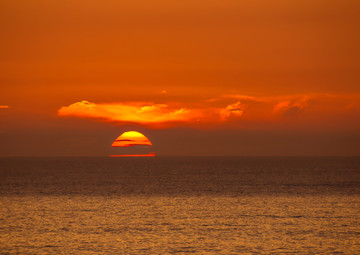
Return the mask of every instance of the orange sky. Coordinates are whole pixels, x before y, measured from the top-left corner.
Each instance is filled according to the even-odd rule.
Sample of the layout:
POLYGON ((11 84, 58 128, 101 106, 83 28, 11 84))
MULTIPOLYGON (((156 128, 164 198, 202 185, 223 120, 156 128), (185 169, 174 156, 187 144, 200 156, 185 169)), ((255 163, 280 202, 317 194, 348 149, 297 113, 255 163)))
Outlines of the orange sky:
POLYGON ((0 155, 107 155, 100 150, 127 129, 144 131, 158 149, 157 155, 185 155, 181 142, 197 141, 192 153, 233 155, 302 154, 327 155, 333 154, 360 155, 360 48, 359 18, 360 2, 356 0, 340 1, 315 0, 295 1, 288 0, 260 1, 225 0, 221 1, 173 1, 163 0, 145 1, 141 0, 127 1, 112 0, 94 1, 0 0, 0 26, 2 37, 0 43, 0 155), (204 136, 208 131, 210 136, 223 136, 226 131, 230 137, 250 137, 244 146, 229 138, 214 140, 212 151, 206 143, 213 138, 204 136), (328 149, 334 138, 338 149, 328 149), (166 147, 166 139, 171 140, 173 151, 166 147), (171 136, 182 137, 176 146, 171 136), (90 138, 95 149, 84 145, 90 138), (50 154, 46 148, 53 145, 58 145, 50 154), (75 149, 69 149, 65 141, 71 142, 75 149), (26 139, 33 144, 24 144, 20 138, 26 139), (303 144, 299 145, 299 136, 303 144))

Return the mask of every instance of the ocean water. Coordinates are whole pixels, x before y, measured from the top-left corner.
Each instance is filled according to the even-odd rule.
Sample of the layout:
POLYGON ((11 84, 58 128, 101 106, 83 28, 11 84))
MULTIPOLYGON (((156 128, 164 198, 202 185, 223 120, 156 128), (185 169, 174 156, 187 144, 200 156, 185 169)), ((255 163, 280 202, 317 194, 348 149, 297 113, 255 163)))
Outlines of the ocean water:
POLYGON ((360 254, 360 158, 278 157, 167 157, 142 158, 0 158, 0 254, 170 254, 174 253, 215 254, 360 254))

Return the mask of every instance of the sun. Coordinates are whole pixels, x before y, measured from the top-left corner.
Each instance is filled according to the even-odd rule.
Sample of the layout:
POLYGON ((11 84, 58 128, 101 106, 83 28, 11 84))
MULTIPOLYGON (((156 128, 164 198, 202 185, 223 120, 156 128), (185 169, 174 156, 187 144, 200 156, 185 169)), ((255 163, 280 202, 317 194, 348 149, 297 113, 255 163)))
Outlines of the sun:
MULTIPOLYGON (((112 143, 112 147, 123 147, 142 146, 140 147, 148 146, 152 146, 151 142, 146 136, 139 132, 135 131, 128 131, 123 133, 112 143)), ((109 156, 113 157, 137 157, 135 156, 142 157, 147 156, 147 157, 151 156, 155 156, 155 155, 156 154, 153 152, 146 154, 140 153, 142 154, 130 154, 112 155, 109 156)))
POLYGON ((112 147, 128 147, 136 145, 149 145, 151 146, 152 144, 148 138, 146 136, 139 132, 135 131, 127 131, 122 134, 113 142, 112 147))

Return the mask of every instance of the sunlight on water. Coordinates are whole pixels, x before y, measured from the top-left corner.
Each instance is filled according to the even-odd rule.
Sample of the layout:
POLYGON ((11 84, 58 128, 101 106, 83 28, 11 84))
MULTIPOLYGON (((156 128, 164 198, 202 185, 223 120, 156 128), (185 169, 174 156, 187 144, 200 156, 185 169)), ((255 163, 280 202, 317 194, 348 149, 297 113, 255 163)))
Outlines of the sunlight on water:
POLYGON ((139 161, 101 159, 89 161, 82 159, 72 160, 55 159, 51 160, 32 160, 20 163, 5 161, 1 172, 0 237, 0 254, 90 254, 94 253, 117 254, 161 254, 168 253, 229 254, 278 253, 359 254, 360 216, 360 207, 358 162, 326 162, 322 160, 314 160, 306 163, 269 159, 255 160, 213 159, 212 164, 202 159, 179 159, 175 160, 162 159, 139 161), (299 172, 304 167, 312 170, 299 172), (277 169, 281 164, 285 170, 277 169))

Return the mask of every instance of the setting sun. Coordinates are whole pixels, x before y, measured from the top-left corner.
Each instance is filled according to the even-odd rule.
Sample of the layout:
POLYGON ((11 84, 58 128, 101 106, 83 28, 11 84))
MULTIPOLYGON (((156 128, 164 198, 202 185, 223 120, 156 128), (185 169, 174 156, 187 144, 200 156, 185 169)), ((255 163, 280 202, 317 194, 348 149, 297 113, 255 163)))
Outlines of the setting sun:
MULTIPOLYGON (((139 132, 135 131, 127 131, 122 134, 112 143, 112 147, 123 147, 142 146, 152 146, 151 142, 146 136, 139 132)), ((152 153, 145 154, 141 153, 131 154, 109 155, 112 157, 150 157, 155 156, 155 152, 150 152, 152 153)))
POLYGON ((137 145, 152 145, 152 144, 148 138, 142 134, 136 131, 127 131, 122 134, 113 142, 112 147, 127 147, 137 145))

